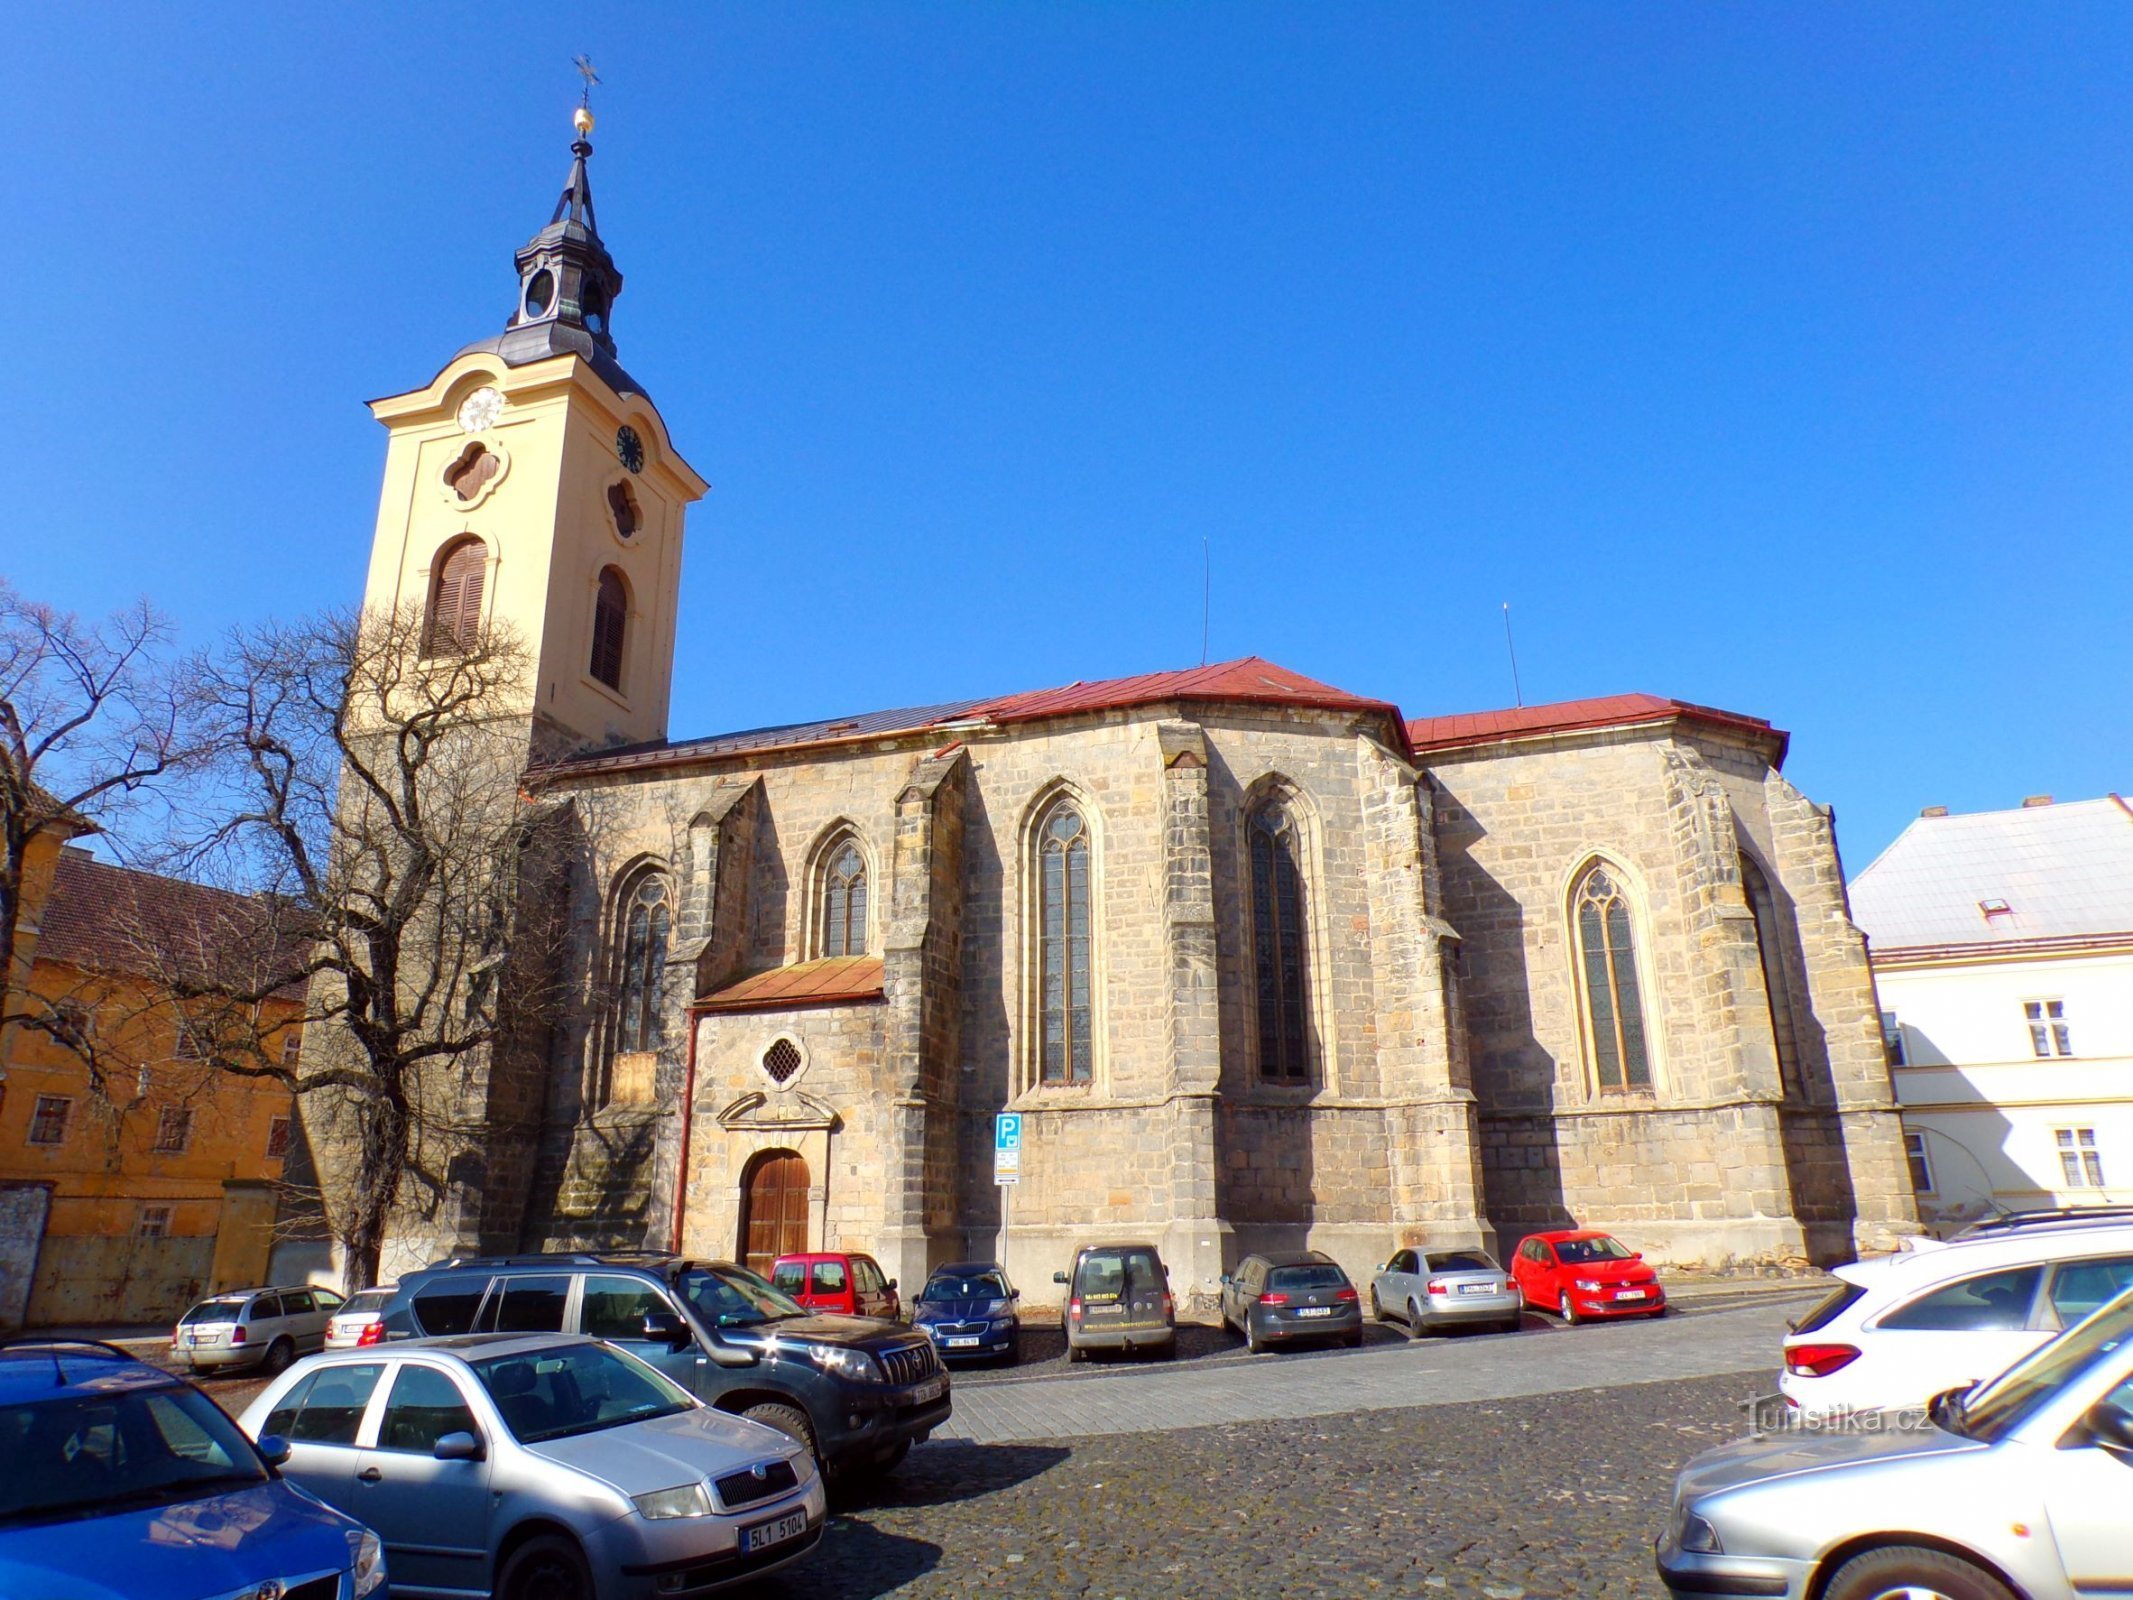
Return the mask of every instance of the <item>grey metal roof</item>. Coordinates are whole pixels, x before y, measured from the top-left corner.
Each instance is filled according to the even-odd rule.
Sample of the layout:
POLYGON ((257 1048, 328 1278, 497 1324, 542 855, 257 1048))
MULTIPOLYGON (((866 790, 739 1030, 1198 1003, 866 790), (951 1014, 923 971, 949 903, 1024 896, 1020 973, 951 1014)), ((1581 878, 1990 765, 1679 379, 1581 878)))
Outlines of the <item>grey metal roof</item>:
POLYGON ((2102 799, 1915 820, 1849 887, 1853 916, 1879 951, 1926 946, 1993 945, 2133 933, 2133 811, 2118 795, 2102 799), (1992 902, 2004 902, 2007 910, 1987 912, 1992 902))
POLYGON ((840 718, 756 728, 679 741, 660 741, 586 752, 554 763, 558 771, 616 770, 653 762, 661 763, 807 745, 831 741, 912 732, 932 727, 994 702, 997 696, 918 707, 868 712, 840 718))

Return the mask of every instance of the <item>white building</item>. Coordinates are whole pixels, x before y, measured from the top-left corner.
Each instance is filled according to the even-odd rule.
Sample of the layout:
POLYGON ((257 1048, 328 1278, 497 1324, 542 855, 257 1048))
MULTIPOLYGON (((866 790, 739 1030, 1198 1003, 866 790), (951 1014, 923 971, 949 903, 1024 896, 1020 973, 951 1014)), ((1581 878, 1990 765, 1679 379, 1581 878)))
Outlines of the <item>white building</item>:
POLYGON ((2041 796, 2014 810, 1952 816, 1931 807, 1852 883, 1853 918, 1868 936, 1921 1219, 1949 1225, 1994 1212, 2060 1205, 2133 1203, 2133 805, 2114 795, 2060 806, 2041 796))

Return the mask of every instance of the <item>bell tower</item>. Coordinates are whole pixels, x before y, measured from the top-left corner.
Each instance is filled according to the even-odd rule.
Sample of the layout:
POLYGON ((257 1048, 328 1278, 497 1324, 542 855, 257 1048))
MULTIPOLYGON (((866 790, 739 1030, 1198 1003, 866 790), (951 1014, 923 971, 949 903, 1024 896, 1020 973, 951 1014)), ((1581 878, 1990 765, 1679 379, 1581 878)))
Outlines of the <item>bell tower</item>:
POLYGON ((529 759, 666 737, 685 513, 708 486, 678 453, 651 398, 618 361, 611 318, 624 281, 597 229, 588 169, 593 115, 582 105, 575 114, 570 172, 550 220, 515 252, 515 302, 502 333, 463 347, 425 387, 369 403, 389 434, 384 479, 365 594, 366 608, 423 608, 426 649, 442 653, 483 627, 509 631, 527 654, 522 706, 529 720, 529 759))

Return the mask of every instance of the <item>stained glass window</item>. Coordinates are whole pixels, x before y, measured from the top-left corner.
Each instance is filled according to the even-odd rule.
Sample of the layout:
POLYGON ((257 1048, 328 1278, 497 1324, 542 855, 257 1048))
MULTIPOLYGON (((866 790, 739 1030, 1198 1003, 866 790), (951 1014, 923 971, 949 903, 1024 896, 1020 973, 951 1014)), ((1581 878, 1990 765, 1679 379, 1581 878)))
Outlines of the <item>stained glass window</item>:
POLYGON ((867 948, 868 886, 865 860, 853 840, 845 839, 831 853, 823 883, 823 927, 820 953, 825 957, 863 956, 867 948))
POLYGON ((1607 1092, 1649 1089, 1651 1081, 1644 1008, 1638 983, 1631 910, 1625 893, 1605 866, 1595 866, 1586 874, 1574 899, 1578 949, 1587 1001, 1597 1086, 1607 1092))
POLYGON ((1040 904, 1039 908, 1040 1066, 1044 1083, 1084 1083, 1092 1080, 1091 948, 1090 927, 1090 857, 1087 831, 1081 815, 1067 804, 1052 811, 1039 833, 1040 904))
POLYGON ((1302 1082, 1309 1077, 1306 958, 1302 883, 1298 863, 1298 832, 1286 809, 1275 801, 1254 810, 1248 830, 1252 893, 1253 939, 1260 1073, 1267 1081, 1302 1082))
POLYGON ((615 1049, 619 1052, 659 1050, 663 1043, 662 984, 667 952, 670 919, 665 878, 654 871, 641 877, 626 899, 618 988, 619 1002, 615 1049))

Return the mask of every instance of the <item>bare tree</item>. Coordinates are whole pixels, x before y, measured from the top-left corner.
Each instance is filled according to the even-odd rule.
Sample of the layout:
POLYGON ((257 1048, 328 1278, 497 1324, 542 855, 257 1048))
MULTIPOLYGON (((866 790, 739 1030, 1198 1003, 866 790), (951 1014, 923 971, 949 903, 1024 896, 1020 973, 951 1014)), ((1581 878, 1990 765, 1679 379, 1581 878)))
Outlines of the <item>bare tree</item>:
POLYGON ((205 983, 173 972, 169 986, 213 1044, 213 1064, 233 1074, 283 1081, 299 1094, 318 1161, 327 1223, 344 1250, 349 1291, 374 1283, 386 1234, 398 1207, 439 1202, 453 1158, 486 1139, 485 1108, 471 1083, 502 1043, 546 1013, 559 928, 544 921, 557 855, 544 841, 543 812, 519 791, 530 737, 525 652, 505 635, 431 636, 418 607, 243 629, 187 675, 219 758, 203 809, 212 820, 190 842, 194 868, 259 891, 271 913, 248 976, 205 983), (256 1037, 260 1003, 295 984, 306 994, 302 1059, 288 1063, 256 1037))
POLYGON ((144 602, 95 622, 32 600, 0 578, 0 1036, 13 1025, 41 1031, 98 1069, 94 1039, 83 1029, 75 1007, 32 994, 18 949, 32 857, 73 837, 105 828, 146 797, 156 782, 188 764, 196 753, 179 710, 166 622, 144 602))

